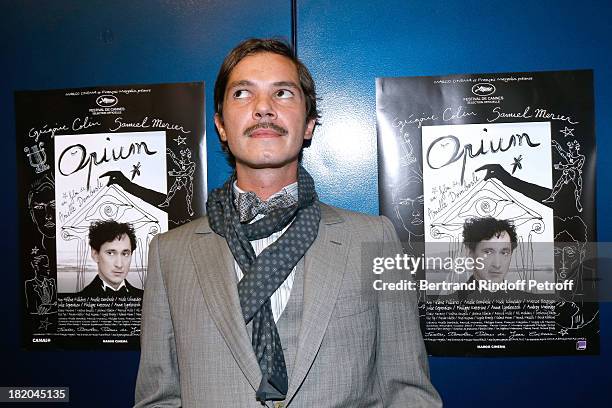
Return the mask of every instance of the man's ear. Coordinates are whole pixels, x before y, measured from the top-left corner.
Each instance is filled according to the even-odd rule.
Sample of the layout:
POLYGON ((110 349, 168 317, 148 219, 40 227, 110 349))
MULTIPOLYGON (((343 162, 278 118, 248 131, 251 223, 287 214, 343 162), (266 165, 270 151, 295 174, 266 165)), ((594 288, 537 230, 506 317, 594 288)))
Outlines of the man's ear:
POLYGON ((92 248, 91 251, 91 257, 94 262, 97 263, 99 262, 99 252, 96 250, 92 248))
POLYGON ((309 120, 308 119, 306 126, 304 137, 304 139, 308 140, 312 139, 313 135, 314 128, 316 123, 316 119, 314 118, 309 120))
POLYGON ((226 142, 227 142, 227 138, 226 133, 225 131, 222 117, 217 113, 214 115, 214 119, 215 125, 218 131, 221 141, 226 142))

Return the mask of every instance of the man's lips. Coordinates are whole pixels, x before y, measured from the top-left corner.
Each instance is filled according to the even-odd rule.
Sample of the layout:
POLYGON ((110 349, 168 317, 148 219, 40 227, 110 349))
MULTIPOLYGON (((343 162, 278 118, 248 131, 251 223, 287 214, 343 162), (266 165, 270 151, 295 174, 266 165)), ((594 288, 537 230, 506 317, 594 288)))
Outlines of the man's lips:
POLYGON ((262 122, 248 128, 244 131, 244 135, 248 137, 259 138, 269 138, 283 136, 289 132, 286 129, 280 126, 273 123, 262 122))
POLYGON ((251 133, 250 137, 255 138, 267 138, 280 137, 281 135, 277 132, 270 129, 260 129, 251 133))

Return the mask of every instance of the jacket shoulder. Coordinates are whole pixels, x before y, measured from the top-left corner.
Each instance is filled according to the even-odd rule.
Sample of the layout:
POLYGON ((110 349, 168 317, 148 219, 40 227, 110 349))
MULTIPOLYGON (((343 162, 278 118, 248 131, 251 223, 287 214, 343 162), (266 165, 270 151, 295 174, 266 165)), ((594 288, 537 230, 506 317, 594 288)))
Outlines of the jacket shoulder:
POLYGON ((322 222, 328 225, 336 223, 342 223, 346 228, 350 230, 351 234, 365 234, 373 239, 382 237, 384 229, 393 228, 391 222, 384 216, 367 214, 328 205, 321 203, 322 222))
POLYGON ((98 295, 102 292, 101 287, 102 283, 98 275, 96 275, 92 281, 81 290, 78 294, 85 297, 97 296, 98 295))
POLYGON ((156 235, 156 237, 160 243, 167 243, 179 241, 190 241, 196 233, 208 233, 212 232, 209 225, 207 216, 203 216, 180 226, 156 235))
POLYGON ((346 222, 360 224, 380 224, 381 220, 387 218, 383 216, 367 214, 334 206, 332 205, 321 203, 321 217, 322 221, 338 219, 339 222, 346 222))

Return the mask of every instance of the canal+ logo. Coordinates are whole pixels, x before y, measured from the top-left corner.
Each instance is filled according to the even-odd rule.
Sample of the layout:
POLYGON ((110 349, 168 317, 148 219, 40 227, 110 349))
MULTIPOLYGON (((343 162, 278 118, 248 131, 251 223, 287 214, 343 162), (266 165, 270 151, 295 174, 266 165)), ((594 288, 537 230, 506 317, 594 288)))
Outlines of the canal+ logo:
POLYGON ((473 94, 477 96, 487 96, 491 95, 495 93, 496 89, 494 85, 489 83, 479 83, 474 85, 471 90, 473 94))
POLYGON ((115 106, 118 102, 118 98, 112 95, 100 95, 96 100, 96 104, 99 106, 104 108, 111 107, 115 106))

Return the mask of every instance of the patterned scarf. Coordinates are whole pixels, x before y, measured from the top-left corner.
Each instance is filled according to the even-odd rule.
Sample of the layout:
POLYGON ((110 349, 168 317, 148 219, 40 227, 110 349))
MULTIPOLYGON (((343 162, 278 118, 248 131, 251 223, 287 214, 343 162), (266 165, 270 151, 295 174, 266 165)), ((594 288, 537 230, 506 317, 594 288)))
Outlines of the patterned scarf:
POLYGON ((320 221, 320 209, 313 179, 301 165, 298 170, 298 204, 287 208, 279 208, 271 211, 264 217, 250 224, 240 222, 239 215, 234 205, 233 188, 235 174, 220 188, 212 191, 207 203, 207 211, 211 228, 217 234, 224 237, 244 276, 238 284, 238 294, 245 323, 253 322, 252 331, 252 345, 262 373, 262 380, 256 393, 257 401, 280 400, 285 398, 288 388, 287 370, 278 331, 272 313, 270 297, 284 281, 314 241, 317 235, 320 221), (293 222, 281 237, 256 256, 250 241, 264 238, 282 229, 292 221, 293 222))

